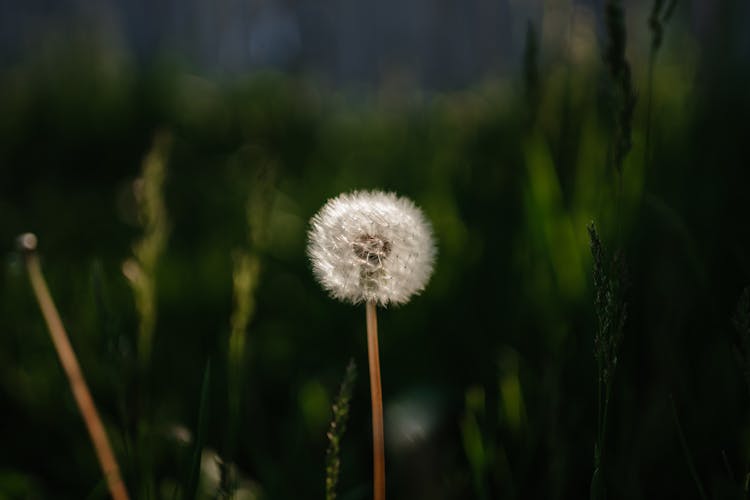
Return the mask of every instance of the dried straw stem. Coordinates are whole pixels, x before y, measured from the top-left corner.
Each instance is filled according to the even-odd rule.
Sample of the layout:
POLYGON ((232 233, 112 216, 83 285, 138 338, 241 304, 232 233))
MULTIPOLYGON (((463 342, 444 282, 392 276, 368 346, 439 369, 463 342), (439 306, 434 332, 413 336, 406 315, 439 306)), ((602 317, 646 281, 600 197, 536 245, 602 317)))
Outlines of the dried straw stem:
POLYGON ((59 315, 44 279, 35 249, 37 240, 32 234, 22 236, 21 244, 25 254, 26 265, 33 290, 48 328, 60 361, 67 376, 74 396, 94 446, 96 454, 108 485, 113 500, 128 500, 129 497, 121 476, 118 465, 91 395, 59 315))
POLYGON ((371 390, 372 410, 373 454, 373 484, 374 500, 385 500, 385 461, 382 393, 379 358, 377 328, 376 303, 369 301, 366 306, 369 370, 371 390))

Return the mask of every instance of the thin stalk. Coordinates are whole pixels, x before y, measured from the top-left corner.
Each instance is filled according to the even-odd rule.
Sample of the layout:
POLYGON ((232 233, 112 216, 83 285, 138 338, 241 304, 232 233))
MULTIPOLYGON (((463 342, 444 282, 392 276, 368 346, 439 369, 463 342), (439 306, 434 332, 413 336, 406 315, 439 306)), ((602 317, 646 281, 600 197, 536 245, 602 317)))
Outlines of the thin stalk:
POLYGON ((369 369, 371 390, 372 410, 373 456, 373 484, 374 500, 385 500, 385 461, 382 393, 379 358, 377 327, 376 303, 367 301, 366 308, 368 351, 369 369))
POLYGON ((651 129, 652 113, 653 87, 654 70, 656 57, 656 49, 652 48, 649 54, 648 72, 647 79, 647 91, 646 114, 644 149, 644 158, 643 162, 644 166, 644 170, 648 171, 650 156, 651 129))
POLYGON ((622 247, 623 241, 623 202, 624 204, 623 196, 623 175, 621 170, 618 170, 616 176, 617 176, 616 195, 616 219, 617 241, 618 246, 622 247))
POLYGON ((597 386, 597 434, 599 446, 601 442, 602 430, 602 417, 603 413, 602 408, 603 408, 602 401, 602 369, 599 362, 598 364, 597 373, 597 377, 598 381, 597 386))
POLYGON ((95 449, 96 455, 107 482, 110 493, 114 500, 125 500, 129 498, 103 424, 100 418, 69 339, 43 276, 36 251, 36 237, 32 234, 25 234, 19 240, 25 255, 26 267, 33 290, 48 328, 53 344, 68 379, 72 391, 95 449))
POLYGON ((611 394, 611 379, 609 383, 605 383, 605 388, 604 403, 602 419, 602 424, 600 440, 600 458, 602 458, 604 454, 606 438, 607 420, 609 407, 609 403, 611 394))
POLYGON ((673 397, 669 396, 674 421, 681 447, 685 457, 690 474, 698 490, 701 500, 708 500, 706 493, 700 480, 696 469, 680 423, 673 397))

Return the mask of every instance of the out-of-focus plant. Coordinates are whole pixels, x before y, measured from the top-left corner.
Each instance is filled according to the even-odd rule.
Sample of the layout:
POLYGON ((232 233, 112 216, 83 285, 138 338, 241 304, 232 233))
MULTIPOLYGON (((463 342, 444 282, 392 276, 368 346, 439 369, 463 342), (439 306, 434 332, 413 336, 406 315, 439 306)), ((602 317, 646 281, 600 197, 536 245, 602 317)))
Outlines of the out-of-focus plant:
POLYGON ((632 83, 630 66, 625 57, 626 41, 625 14, 621 0, 608 0, 605 7, 605 19, 607 38, 604 59, 612 84, 612 99, 613 123, 614 131, 612 141, 611 163, 620 176, 622 172, 624 159, 632 147, 632 119, 636 101, 636 94, 632 83))
POLYGON ((204 450, 209 414, 211 394, 211 364, 209 359, 205 368, 201 385, 198 415, 196 426, 195 438, 190 465, 184 487, 183 496, 184 500, 194 500, 196 497, 200 476, 201 463, 204 450))
POLYGON ((234 306, 230 320, 231 328, 229 338, 228 358, 229 380, 230 424, 230 435, 235 432, 238 419, 245 352, 247 329, 255 309, 254 292, 257 286, 260 269, 260 264, 257 255, 247 250, 236 250, 233 255, 233 271, 232 275, 234 306))
MULTIPOLYGON (((611 258, 606 255, 598 233, 592 220, 588 226, 593 266, 594 303, 597 319, 597 325, 594 337, 594 354, 597 370, 597 429, 594 453, 594 466, 590 492, 592 500, 606 499, 605 450, 609 406, 612 393, 613 379, 618 359, 627 312, 625 296, 627 278, 626 266, 623 253, 617 250, 611 258)), ((625 56, 626 44, 625 12, 621 0, 608 0, 605 6, 606 44, 603 59, 609 74, 611 94, 612 133, 610 147, 609 162, 617 177, 616 197, 615 201, 617 234, 621 237, 623 195, 622 191, 623 164, 632 147, 632 121, 637 99, 632 81, 630 65, 625 56)))
POLYGON ((494 443, 488 443, 481 430, 480 419, 484 416, 485 408, 485 392, 483 387, 472 387, 467 390, 465 396, 465 412, 460 423, 462 444, 472 472, 472 477, 477 498, 482 499, 488 498, 487 481, 488 470, 493 465, 493 458, 492 454, 494 443))
POLYGON ((230 330, 228 342, 228 357, 227 362, 229 417, 227 436, 227 459, 233 459, 241 415, 242 387, 245 371, 246 346, 247 330, 256 308, 255 291, 259 282, 261 269, 259 253, 264 249, 267 243, 268 223, 269 215, 273 201, 273 192, 274 170, 270 167, 264 166, 255 171, 246 204, 246 216, 248 236, 247 244, 235 249, 232 256, 233 262, 232 280, 233 284, 233 308, 230 320, 230 330))
POLYGON ((668 21, 671 17, 677 4, 677 0, 654 0, 648 22, 652 35, 649 53, 647 85, 646 121, 645 126, 644 165, 648 167, 650 152, 653 88, 653 84, 655 65, 657 54, 662 44, 664 36, 664 30, 668 21))
POLYGON ((133 257, 123 262, 122 271, 132 287, 138 318, 137 351, 137 372, 136 399, 130 416, 135 425, 135 450, 133 467, 137 472, 140 497, 151 498, 155 493, 155 486, 153 465, 154 453, 151 421, 150 390, 151 354, 157 315, 157 288, 156 283, 157 265, 166 245, 168 230, 167 212, 163 194, 168 154, 172 137, 166 132, 156 133, 152 148, 143 161, 141 176, 133 182, 133 191, 138 211, 138 218, 144 234, 133 246, 133 257))
POLYGON ((171 140, 169 133, 161 132, 156 135, 152 148, 143 161, 141 176, 134 181, 133 189, 138 211, 138 219, 143 230, 143 235, 133 246, 133 257, 124 262, 122 271, 132 286, 139 319, 137 346, 140 368, 146 371, 150 362, 153 335, 156 323, 157 310, 156 270, 159 259, 164 250, 168 235, 168 217, 163 195, 163 187, 166 174, 167 158, 171 140))

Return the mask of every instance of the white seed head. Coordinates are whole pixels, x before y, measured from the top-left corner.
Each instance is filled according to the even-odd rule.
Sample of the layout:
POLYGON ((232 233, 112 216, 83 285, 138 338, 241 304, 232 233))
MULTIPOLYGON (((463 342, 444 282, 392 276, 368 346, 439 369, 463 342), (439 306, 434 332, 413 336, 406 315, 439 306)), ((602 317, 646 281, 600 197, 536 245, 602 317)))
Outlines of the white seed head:
POLYGON ((362 302, 375 302, 379 305, 402 304, 424 289, 431 275, 436 253, 431 226, 420 209, 409 199, 379 191, 354 191, 329 200, 311 220, 308 235, 308 252, 316 278, 334 298, 356 304, 362 302))

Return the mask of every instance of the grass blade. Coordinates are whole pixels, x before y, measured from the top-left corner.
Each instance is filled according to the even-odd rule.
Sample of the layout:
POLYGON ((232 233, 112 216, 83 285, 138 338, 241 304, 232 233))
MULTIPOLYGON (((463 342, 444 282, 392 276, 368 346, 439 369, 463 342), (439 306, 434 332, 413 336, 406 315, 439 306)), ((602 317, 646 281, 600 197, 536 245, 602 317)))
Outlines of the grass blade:
POLYGON ((673 417, 680 442, 684 454, 686 459, 690 474, 694 481, 699 492, 701 499, 706 500, 708 499, 699 477, 690 453, 679 419, 673 397, 669 396, 673 417))
POLYGON ((198 418, 194 448, 185 491, 183 498, 188 499, 195 499, 196 497, 200 473, 201 458, 205 441, 205 437, 208 419, 208 415, 210 400, 211 363, 210 358, 206 365, 203 377, 199 407, 198 418))

